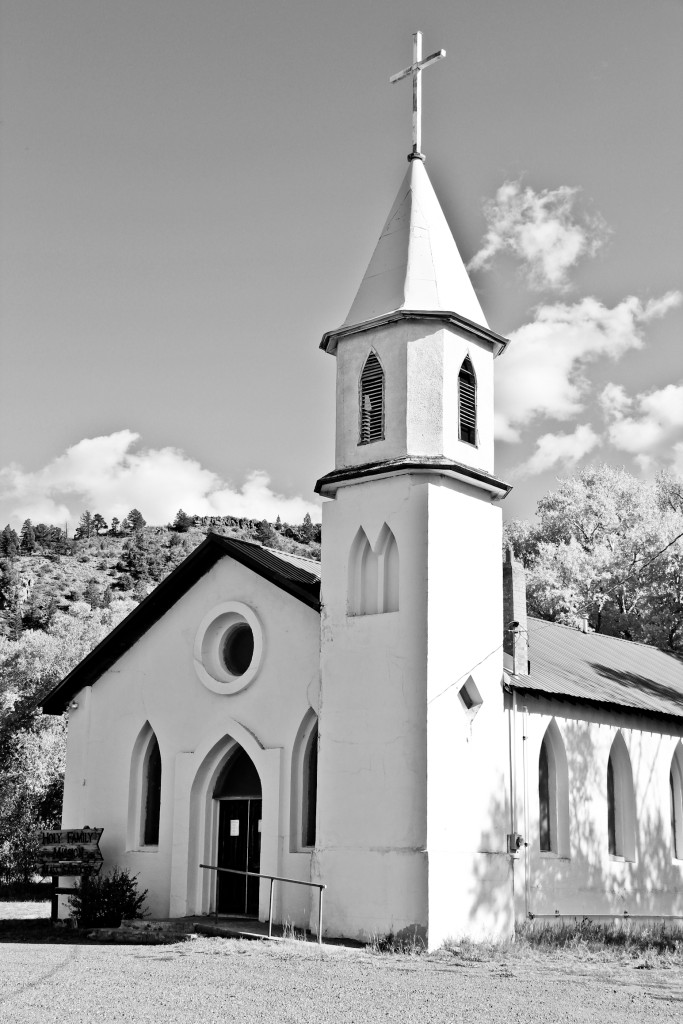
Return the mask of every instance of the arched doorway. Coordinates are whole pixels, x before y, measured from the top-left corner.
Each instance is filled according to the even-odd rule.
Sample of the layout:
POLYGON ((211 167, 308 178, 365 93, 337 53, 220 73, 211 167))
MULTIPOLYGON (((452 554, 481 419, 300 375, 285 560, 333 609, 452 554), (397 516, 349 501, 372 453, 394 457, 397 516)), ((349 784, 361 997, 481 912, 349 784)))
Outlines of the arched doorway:
MULTIPOLYGON (((213 799, 219 802, 217 866, 238 871, 260 872, 262 799, 261 782, 255 766, 242 747, 237 746, 234 753, 221 772, 214 787, 213 799)), ((219 871, 216 898, 216 912, 233 916, 238 915, 257 916, 259 903, 259 879, 219 871)))

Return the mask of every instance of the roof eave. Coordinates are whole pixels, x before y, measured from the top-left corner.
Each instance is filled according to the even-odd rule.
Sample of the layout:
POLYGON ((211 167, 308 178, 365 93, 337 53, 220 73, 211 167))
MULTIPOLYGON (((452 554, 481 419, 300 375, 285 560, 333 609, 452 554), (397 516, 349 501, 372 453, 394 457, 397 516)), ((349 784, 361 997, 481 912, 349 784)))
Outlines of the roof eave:
POLYGON ((680 723, 683 718, 683 710, 679 713, 653 709, 647 709, 633 705, 614 701, 603 701, 596 698, 585 697, 561 692, 551 692, 529 683, 518 682, 517 677, 509 676, 504 687, 510 691, 514 690, 517 694, 530 696, 539 699, 584 706, 605 711, 655 719, 656 720, 680 723))
POLYGON ((353 325, 346 325, 325 333, 320 343, 320 348, 332 355, 336 354, 337 344, 340 339, 354 334, 360 333, 403 320, 434 320, 444 322, 465 330, 492 346, 494 357, 498 356, 508 346, 508 340, 492 331, 488 328, 454 312, 398 309, 375 318, 353 325))

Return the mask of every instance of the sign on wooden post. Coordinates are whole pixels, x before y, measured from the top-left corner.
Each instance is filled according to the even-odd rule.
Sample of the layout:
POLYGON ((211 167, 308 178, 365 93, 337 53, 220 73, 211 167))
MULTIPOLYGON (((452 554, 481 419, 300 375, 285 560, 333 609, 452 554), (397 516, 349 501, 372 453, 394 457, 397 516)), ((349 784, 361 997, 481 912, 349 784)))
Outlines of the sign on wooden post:
POLYGON ((80 829, 56 830, 47 830, 37 834, 38 845, 36 868, 44 876, 76 876, 99 872, 104 860, 98 844, 104 829, 87 827, 80 829))

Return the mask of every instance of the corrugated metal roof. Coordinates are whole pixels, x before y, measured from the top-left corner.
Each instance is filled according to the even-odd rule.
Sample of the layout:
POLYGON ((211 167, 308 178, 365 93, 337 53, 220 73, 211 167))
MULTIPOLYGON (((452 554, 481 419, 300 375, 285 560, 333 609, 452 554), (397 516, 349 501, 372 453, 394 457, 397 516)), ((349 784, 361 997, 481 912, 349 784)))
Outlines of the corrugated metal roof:
MULTIPOLYGON (((278 550, 274 550, 265 548, 278 558, 290 563, 304 574, 300 578, 307 581, 320 580, 321 576, 321 562, 296 554, 278 550)), ((292 575, 296 576, 296 572, 292 575)))
POLYGON ((563 625, 529 617, 528 627, 530 674, 510 676, 511 685, 518 691, 535 692, 593 704, 604 704, 661 716, 683 718, 683 660, 677 656, 650 646, 592 632, 588 633, 563 625))

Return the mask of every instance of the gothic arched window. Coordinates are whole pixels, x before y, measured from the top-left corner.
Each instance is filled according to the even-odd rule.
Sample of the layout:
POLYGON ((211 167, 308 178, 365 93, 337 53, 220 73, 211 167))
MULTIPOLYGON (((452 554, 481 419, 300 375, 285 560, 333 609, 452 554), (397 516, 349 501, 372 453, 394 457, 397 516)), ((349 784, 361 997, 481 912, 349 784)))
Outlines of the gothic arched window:
POLYGON ((160 824, 162 766, 159 745, 156 736, 148 721, 140 731, 133 747, 129 787, 128 833, 127 840, 128 849, 136 849, 142 846, 155 846, 159 845, 160 824))
POLYGON ((360 378, 359 399, 359 444, 366 444, 384 439, 384 372, 376 354, 371 352, 366 361, 360 378))
POLYGON ((568 823, 569 813, 567 760, 563 741, 554 718, 550 723, 543 738, 539 755, 539 836, 541 852, 550 852, 565 856, 569 855, 568 842, 569 834, 568 823))
POLYGON ((466 356, 461 367, 458 380, 459 398, 459 439, 473 445, 477 444, 476 390, 476 378, 470 357, 466 356))
POLYGON ((635 804, 631 764, 626 745, 619 731, 611 747, 607 769, 607 805, 608 849, 610 854, 628 861, 635 861, 635 804))
POLYGON ((311 731, 304 751, 302 781, 302 846, 307 847, 314 847, 316 839, 317 782, 318 770, 318 728, 317 722, 311 731))
POLYGON ((318 719, 314 711, 309 708, 297 732, 292 752, 290 811, 291 810, 290 848, 292 852, 308 849, 315 846, 316 838, 317 795, 318 779, 318 719))
POLYGON ((157 739, 154 735, 148 747, 145 763, 145 791, 143 845, 159 845, 159 831, 161 796, 161 757, 157 739))
POLYGON ((673 854, 676 859, 683 859, 683 743, 679 742, 672 758, 669 781, 670 791, 670 802, 673 854))

